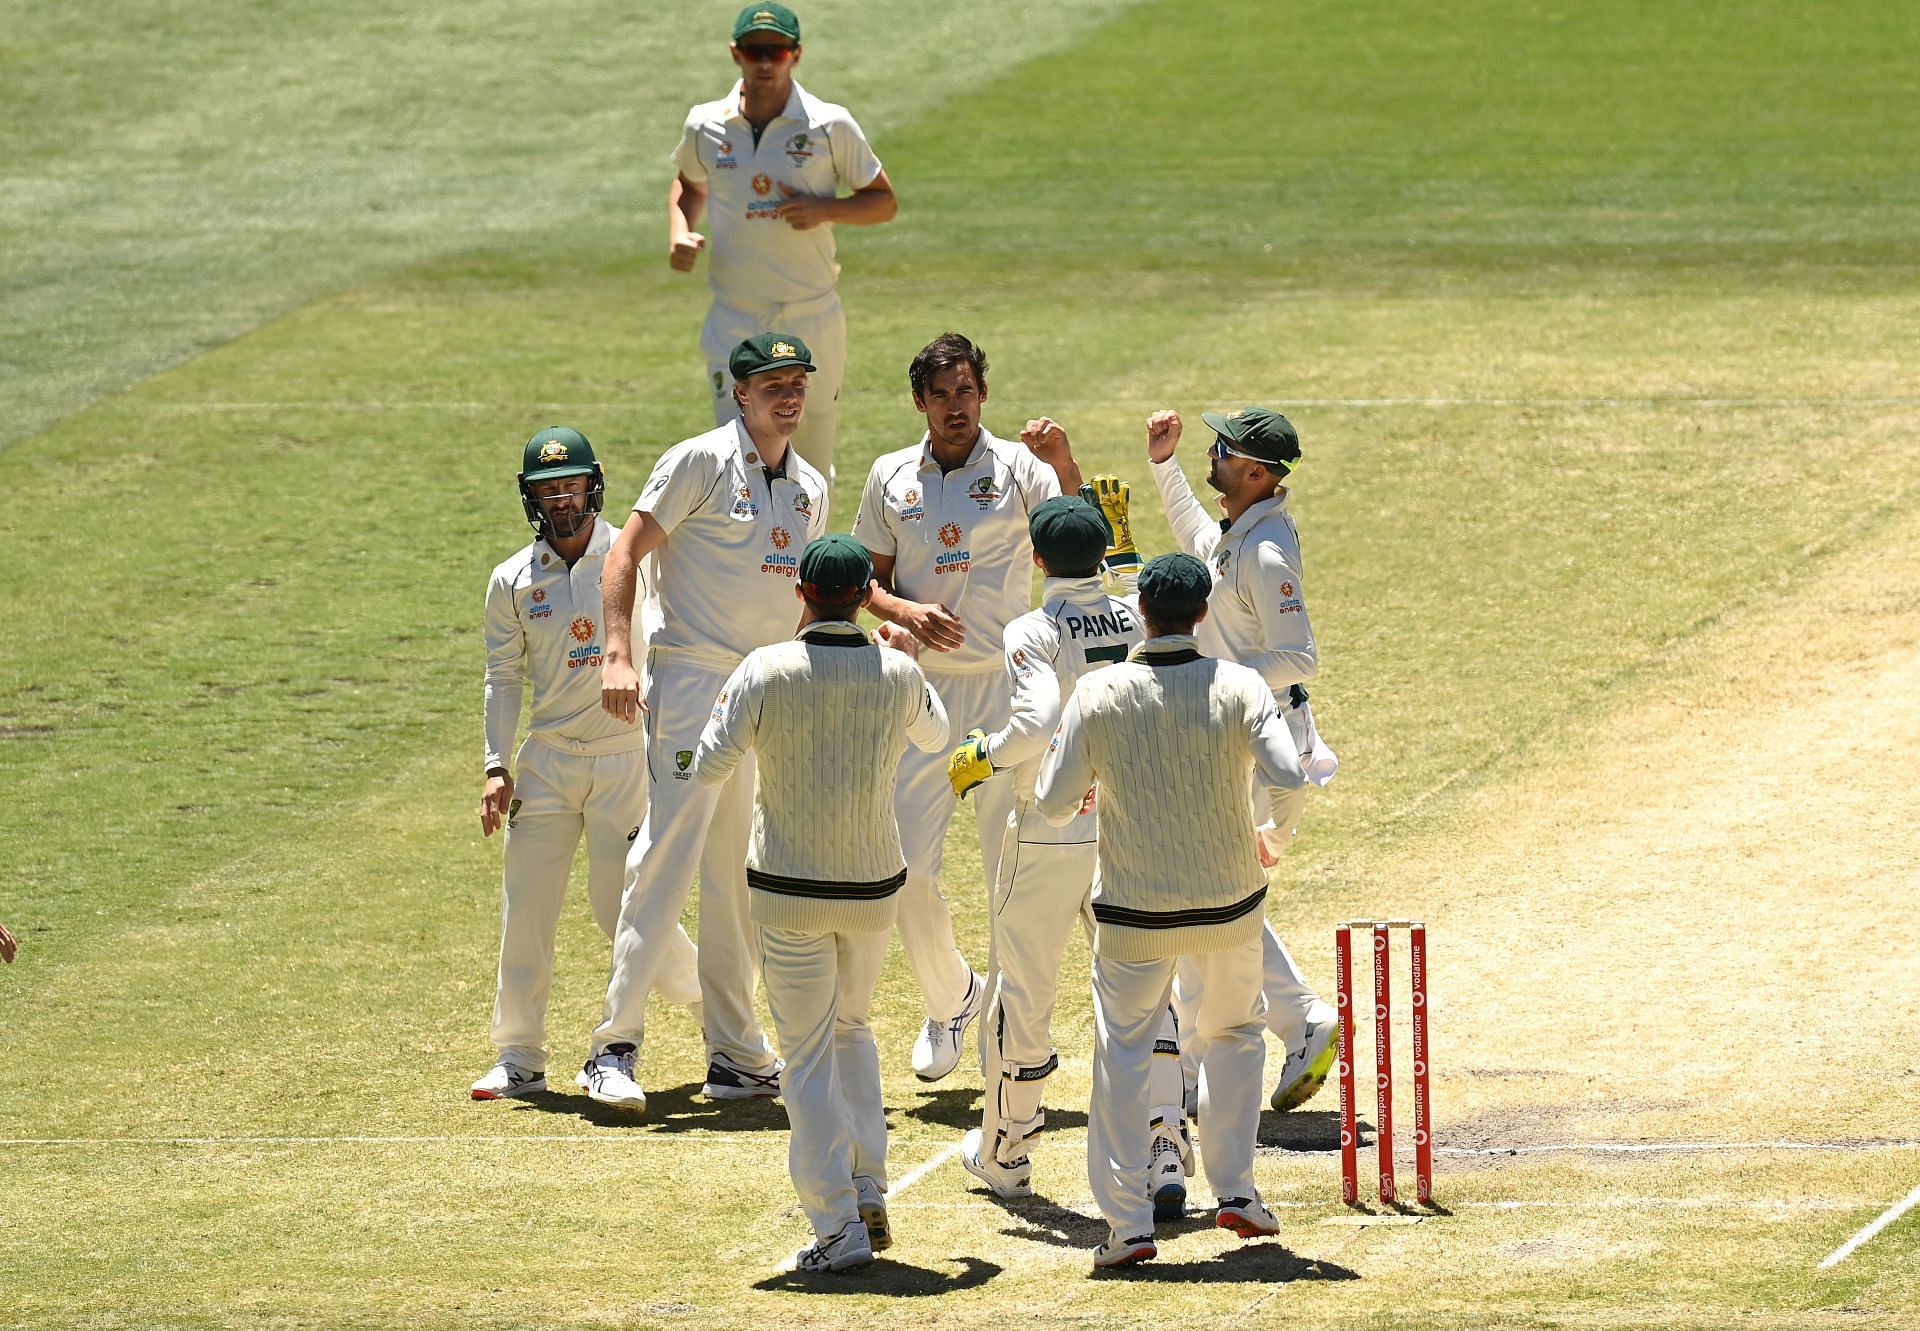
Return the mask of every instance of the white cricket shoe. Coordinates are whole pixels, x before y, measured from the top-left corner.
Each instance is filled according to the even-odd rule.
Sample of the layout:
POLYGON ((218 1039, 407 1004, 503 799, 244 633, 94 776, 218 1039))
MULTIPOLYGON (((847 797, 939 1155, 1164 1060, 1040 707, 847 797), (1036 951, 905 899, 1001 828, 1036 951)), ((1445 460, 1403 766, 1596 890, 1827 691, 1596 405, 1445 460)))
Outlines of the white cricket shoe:
POLYGON ((547 1083, 545 1073, 532 1071, 503 1060, 472 1085, 470 1095, 473 1100, 484 1101, 516 1097, 546 1091, 547 1083))
POLYGON ((937 1082, 953 1071, 959 1061, 966 1028, 979 1016, 984 1000, 984 980, 978 973, 970 973, 969 989, 960 1012, 949 1018, 930 1017, 913 1045, 912 1068, 917 1078, 924 1082, 937 1082))
POLYGON ((858 1213, 866 1228, 871 1250, 876 1253, 887 1250, 893 1243, 885 1195, 875 1179, 870 1176, 856 1175, 853 1179, 856 1192, 858 1213))
POLYGON ((1299 1107, 1313 1097, 1323 1085, 1335 1059, 1338 1047, 1338 1025, 1336 1009, 1322 1000, 1316 999, 1309 1005, 1305 1030, 1301 1044, 1288 1046, 1285 1061, 1270 1097, 1270 1106, 1278 1113, 1299 1107))
POLYGON ((723 1054, 715 1053, 711 1059, 702 1090, 703 1095, 710 1099, 731 1100, 765 1097, 778 1097, 781 1093, 780 1078, 786 1064, 777 1057, 766 1069, 756 1071, 745 1068, 723 1054))
POLYGON ((875 1259, 865 1223, 856 1218, 832 1236, 820 1240, 794 1254, 793 1269, 797 1272, 840 1272, 869 1264, 875 1259))
POLYGON ((1279 1232, 1279 1222, 1257 1196, 1253 1198, 1219 1198, 1215 1222, 1216 1227, 1230 1230, 1243 1239, 1271 1236, 1279 1232))
POLYGON ((576 1078, 576 1083, 595 1101, 644 1111, 646 1106, 645 1093, 634 1078, 637 1049, 632 1043, 620 1042, 609 1046, 599 1054, 587 1061, 576 1078))
POLYGON ((1149 1190, 1153 1203, 1153 1217, 1156 1222, 1176 1221, 1184 1217, 1187 1197, 1186 1176, 1178 1143, 1163 1132, 1155 1131, 1151 1147, 1149 1178, 1149 1190))
POLYGON ((1095 1270, 1129 1265, 1157 1257, 1157 1247, 1151 1235, 1143 1235, 1126 1238, 1111 1232, 1108 1240, 1098 1247, 1092 1257, 1095 1270))
POLYGON ((983 1152, 983 1129, 975 1127, 967 1132, 961 1145, 960 1160, 966 1170, 985 1183, 995 1196, 1005 1199, 1033 1196, 1030 1161, 1024 1156, 1013 1165, 1005 1165, 983 1152))

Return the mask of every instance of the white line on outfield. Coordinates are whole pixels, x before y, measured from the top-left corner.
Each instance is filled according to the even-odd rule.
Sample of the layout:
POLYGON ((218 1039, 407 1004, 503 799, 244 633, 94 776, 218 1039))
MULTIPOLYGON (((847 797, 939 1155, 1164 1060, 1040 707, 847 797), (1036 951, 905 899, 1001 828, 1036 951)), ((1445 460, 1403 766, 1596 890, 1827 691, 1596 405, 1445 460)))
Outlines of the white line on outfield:
MULTIPOLYGON (((1290 397, 1283 400, 1291 407, 1383 409, 1514 408, 1647 409, 1685 408, 1732 409, 1825 407, 1904 408, 1920 406, 1920 397, 1644 397, 1290 397)), ((153 403, 155 410, 175 412, 236 412, 260 410, 378 410, 510 411, 629 410, 657 405, 639 400, 517 403, 497 401, 449 400, 366 401, 362 400, 262 400, 153 403)), ((1150 405, 1150 399, 1101 398, 1105 405, 1150 405)), ((1054 405, 1077 405, 1072 399, 1059 399, 1054 405)))
POLYGON ((890 1202, 911 1186, 960 1153, 960 1144, 952 1142, 903 1176, 889 1188, 886 1197, 890 1202))
POLYGON ((1828 1269, 1842 1261, 1913 1207, 1920 1204, 1920 1186, 1916 1186, 1903 1200, 1895 1204, 1854 1235, 1819 1263, 1819 1269, 1828 1269))
MULTIPOLYGON (((694 1142, 714 1144, 746 1140, 739 1132, 643 1131, 583 1134, 265 1135, 236 1136, 0 1138, 0 1147, 121 1146, 203 1147, 297 1145, 328 1145, 503 1144, 538 1142, 617 1144, 694 1142)), ((1859 1152, 1920 1149, 1920 1139, 1849 1142, 1774 1141, 1631 1143, 1559 1143, 1471 1148, 1435 1146, 1437 1156, 1482 1157, 1560 1153, 1699 1153, 1753 1151, 1804 1151, 1859 1152)), ((958 1154, 959 1144, 951 1144, 904 1177, 896 1192, 958 1154)), ((1319 1150, 1289 1150, 1287 1155, 1328 1155, 1338 1148, 1319 1150)))

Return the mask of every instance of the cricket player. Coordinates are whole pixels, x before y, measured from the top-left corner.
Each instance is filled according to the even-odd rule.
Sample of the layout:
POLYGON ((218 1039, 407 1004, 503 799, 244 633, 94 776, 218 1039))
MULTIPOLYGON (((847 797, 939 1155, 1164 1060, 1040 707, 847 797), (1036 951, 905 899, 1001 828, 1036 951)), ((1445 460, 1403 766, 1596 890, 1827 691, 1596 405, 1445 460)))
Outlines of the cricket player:
POLYGON ((1207 567, 1188 554, 1169 554, 1148 562, 1137 583, 1146 640, 1126 662, 1082 676, 1067 706, 1034 792, 1040 815, 1056 826, 1071 824, 1091 797, 1099 810, 1093 967, 1096 1032, 1088 1150, 1089 1181, 1111 1235, 1094 1253, 1095 1267, 1126 1265, 1155 1256, 1148 1141, 1139 1129, 1149 1110, 1149 1074, 1162 1014, 1172 994, 1176 964, 1191 969, 1200 979, 1194 1003, 1182 1005, 1183 1021, 1205 1044, 1200 1068, 1198 1133, 1202 1166, 1218 1200, 1215 1224, 1247 1238, 1277 1233, 1278 1223, 1261 1201, 1252 1173, 1264 1058, 1261 925, 1267 888, 1246 793, 1256 779, 1276 806, 1305 781, 1296 746, 1266 685, 1254 670, 1201 655, 1193 629, 1209 615, 1207 567))
POLYGON ((699 734, 728 675, 755 648, 790 637, 796 617, 792 593, 802 548, 826 525, 828 494, 825 479, 789 445, 805 411, 812 364, 807 345, 795 335, 762 332, 736 346, 728 363, 742 417, 672 447, 658 460, 627 525, 609 550, 605 575, 608 632, 601 705, 611 717, 631 723, 641 710, 640 683, 632 653, 631 623, 638 562, 654 555, 657 626, 647 651, 649 812, 630 850, 605 1011, 583 1076, 594 1099, 644 1111, 645 1096, 633 1073, 644 1032, 644 1003, 699 868, 699 972, 708 1060, 704 1094, 722 1100, 779 1094, 779 1065, 753 1011, 756 958, 748 920, 744 866, 754 774, 750 758, 718 787, 697 784, 690 769, 699 734))
MULTIPOLYGON (((1109 525, 1100 510, 1079 497, 1061 496, 1042 503, 1029 521, 1035 562, 1046 575, 1040 607, 1012 620, 1005 633, 1005 665, 1012 692, 1010 719, 992 736, 976 728, 949 758, 949 778, 962 798, 1001 768, 1011 769, 1017 798, 990 899, 991 941, 980 1041, 985 1091, 982 1125, 966 1133, 961 1164, 1002 1198, 1032 1195, 1030 1150, 1044 1125, 1044 1091, 1058 1060, 1049 1035, 1064 952, 1076 920, 1092 926, 1090 895, 1095 863, 1097 818, 1090 800, 1062 829, 1047 823, 1035 806, 1034 787, 1045 749, 1078 678, 1125 657, 1144 637, 1137 606, 1104 591, 1103 562, 1137 559, 1129 533, 1122 546, 1109 547, 1109 525)), ((1155 1220, 1172 1220, 1183 1214, 1186 1192, 1184 1093, 1176 1024, 1170 1010, 1156 1040, 1149 1135, 1155 1220)))
POLYGON ((786 5, 749 4, 735 19, 729 54, 742 75, 727 97, 691 108, 672 158, 676 173, 666 196, 670 267, 690 273, 708 238, 694 229, 703 211, 709 212, 713 245, 708 275, 714 298, 701 333, 701 344, 718 425, 737 414, 727 364, 732 346, 763 329, 783 328, 807 341, 817 365, 806 416, 792 443, 816 470, 831 478, 838 405, 846 361, 845 321, 837 290, 834 226, 884 224, 898 212, 893 188, 861 129, 845 108, 814 98, 793 80, 801 55, 799 19, 786 5))
MULTIPOLYGON (((584 832, 588 851, 588 895, 595 918, 611 940, 618 915, 628 846, 638 833, 647 799, 642 727, 607 716, 600 704, 605 617, 601 591, 601 568, 619 529, 601 520, 605 478, 588 439, 572 428, 552 427, 535 432, 524 445, 518 492, 536 539, 493 570, 486 590, 484 711, 486 766, 481 803, 482 834, 490 836, 504 825, 502 936, 492 1031, 498 1062, 470 1088, 473 1100, 491 1100, 545 1091, 548 1054, 545 1029, 556 933, 574 853, 584 832), (529 678, 533 695, 529 734, 508 766, 529 678)), ((678 927, 666 936, 655 984, 670 1001, 688 1005, 699 1020, 699 989, 693 944, 678 927)))
MULTIPOLYGON (((1211 613, 1198 631, 1202 651, 1256 669, 1276 696, 1310 782, 1323 787, 1337 771, 1337 758, 1317 734, 1304 685, 1318 670, 1317 649, 1305 604, 1298 532, 1287 508, 1287 478, 1302 456, 1297 434, 1286 417, 1265 407, 1248 407, 1228 414, 1204 413, 1203 420, 1214 433, 1207 481, 1219 494, 1226 521, 1218 523, 1194 495, 1174 455, 1183 429, 1177 412, 1158 411, 1148 421, 1148 456, 1174 535, 1181 548, 1212 566, 1211 613)), ((1306 1103, 1324 1082, 1337 1050, 1337 1015, 1333 1006, 1318 997, 1269 923, 1263 933, 1268 1026, 1287 1054, 1269 1100, 1276 1112, 1306 1103)), ((1262 854, 1269 863, 1288 845, 1304 808, 1307 787, 1301 786, 1274 808, 1280 816, 1261 828, 1262 854)), ((1197 1041, 1184 1044, 1189 1060, 1198 1053, 1197 1041)))
POLYGON ((804 608, 797 638, 756 649, 731 673, 695 750, 693 774, 702 787, 726 782, 748 752, 758 754, 759 776, 745 878, 771 1014, 785 1058, 782 1090, 791 1126, 788 1167, 816 1240, 793 1259, 798 1271, 844 1270, 867 1263, 893 1242, 885 1204, 887 1135, 878 1056, 868 1014, 906 872, 892 800, 900 759, 910 745, 928 754, 945 751, 949 722, 940 701, 910 656, 917 644, 910 634, 882 626, 907 652, 875 644, 853 621, 871 594, 872 567, 866 549, 850 536, 835 534, 812 541, 800 557, 798 593, 804 608))
MULTIPOLYGON (((925 646, 920 665, 952 715, 997 730, 1009 717, 1010 693, 1003 662, 1003 633, 1009 621, 1031 608, 1030 516, 1045 500, 1078 488, 1080 478, 1064 431, 1049 419, 1029 421, 1018 445, 995 437, 979 424, 988 389, 986 356, 964 336, 947 332, 920 350, 908 368, 915 405, 927 419, 920 442, 878 457, 869 471, 853 533, 872 554, 877 586, 870 607, 876 616, 911 632, 925 646)), ((912 1069, 923 1082, 939 1081, 957 1065, 965 1032, 981 1011, 986 988, 954 943, 950 911, 938 884, 945 835, 956 804, 944 756, 908 752, 900 773, 896 804, 909 873, 897 916, 902 944, 924 994, 928 1019, 912 1050, 912 1069)), ((975 791, 974 808, 986 883, 993 884, 1014 794, 1010 777, 1001 773, 975 791)))

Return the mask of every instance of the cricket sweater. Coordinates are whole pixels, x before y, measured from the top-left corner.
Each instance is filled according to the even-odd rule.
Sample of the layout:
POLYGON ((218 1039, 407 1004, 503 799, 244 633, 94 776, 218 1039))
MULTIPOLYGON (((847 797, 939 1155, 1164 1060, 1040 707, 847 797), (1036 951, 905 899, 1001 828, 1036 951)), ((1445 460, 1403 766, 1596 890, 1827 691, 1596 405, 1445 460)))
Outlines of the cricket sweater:
POLYGON ((695 781, 714 786, 727 780, 749 748, 758 754, 758 778, 747 863, 750 919, 769 928, 814 932, 863 932, 890 929, 906 870, 893 803, 897 770, 909 743, 931 754, 947 745, 948 724, 942 703, 913 660, 892 648, 876 646, 859 627, 844 620, 810 623, 794 640, 762 647, 745 656, 720 693, 691 763, 695 781))
POLYGON ((1238 946, 1260 933, 1267 888, 1246 793, 1256 775, 1274 798, 1305 783, 1296 747, 1268 688, 1256 672, 1242 666, 1200 655, 1191 635, 1167 635, 1145 641, 1126 662, 1088 673, 1077 682, 1036 788, 1037 806, 1048 821, 1061 826, 1077 814, 1090 787, 1097 782, 1098 854, 1093 893, 1096 952, 1119 960, 1147 961, 1238 946))

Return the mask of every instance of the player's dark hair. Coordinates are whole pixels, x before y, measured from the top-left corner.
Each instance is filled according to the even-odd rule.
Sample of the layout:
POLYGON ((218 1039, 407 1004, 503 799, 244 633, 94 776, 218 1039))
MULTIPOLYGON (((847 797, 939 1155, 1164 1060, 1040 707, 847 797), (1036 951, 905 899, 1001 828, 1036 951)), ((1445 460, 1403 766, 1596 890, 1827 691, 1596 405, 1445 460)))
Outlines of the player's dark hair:
POLYGON ((985 390, 988 364, 984 352, 964 336, 955 332, 945 332, 928 344, 910 361, 909 372, 911 389, 916 398, 923 396, 929 382, 935 374, 962 364, 971 365, 977 386, 985 390))
POLYGON ((852 621, 857 616, 868 588, 863 587, 842 598, 829 600, 818 596, 808 590, 813 584, 801 584, 802 599, 817 617, 852 621))
POLYGON ((1084 569, 1072 570, 1056 567, 1043 553, 1039 557, 1043 571, 1047 576, 1059 578, 1087 578, 1099 574, 1105 561, 1097 560, 1084 569))
POLYGON ((1142 616, 1150 637, 1173 635, 1190 635, 1194 633, 1199 619, 1198 613, 1184 617, 1173 615, 1156 615, 1143 597, 1141 603, 1142 616))

